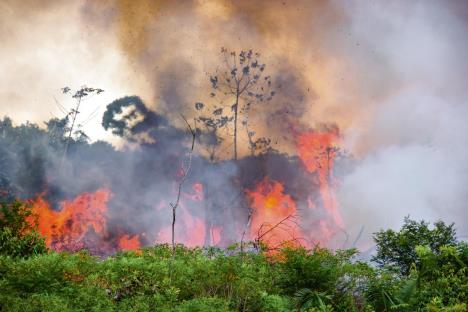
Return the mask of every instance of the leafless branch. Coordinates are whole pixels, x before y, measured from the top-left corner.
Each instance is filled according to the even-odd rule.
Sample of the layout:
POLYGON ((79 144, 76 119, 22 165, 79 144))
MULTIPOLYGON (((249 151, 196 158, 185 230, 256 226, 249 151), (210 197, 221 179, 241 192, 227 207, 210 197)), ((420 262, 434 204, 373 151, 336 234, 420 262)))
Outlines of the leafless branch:
POLYGON ((172 208, 172 247, 173 257, 175 254, 175 234, 176 212, 178 207, 180 203, 180 200, 182 188, 186 180, 191 169, 192 159, 195 143, 196 135, 195 131, 188 122, 186 118, 182 114, 181 116, 187 125, 188 130, 189 130, 192 137, 191 147, 188 153, 188 163, 186 169, 182 164, 182 176, 178 184, 177 196, 175 203, 169 203, 172 208))
POLYGON ((249 213, 246 225, 245 225, 241 240, 240 246, 241 250, 241 252, 243 252, 244 242, 244 240, 246 232, 250 226, 252 217, 253 211, 252 209, 249 209, 249 213))

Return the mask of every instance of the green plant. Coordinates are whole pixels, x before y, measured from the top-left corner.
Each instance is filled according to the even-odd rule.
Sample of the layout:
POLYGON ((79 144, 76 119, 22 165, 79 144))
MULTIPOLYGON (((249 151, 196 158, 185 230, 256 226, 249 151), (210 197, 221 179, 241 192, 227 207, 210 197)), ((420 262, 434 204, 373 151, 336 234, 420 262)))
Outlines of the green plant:
POLYGON ((433 230, 429 228, 429 223, 423 221, 417 222, 406 217, 400 231, 386 230, 382 230, 374 234, 374 240, 377 245, 377 254, 371 259, 380 266, 395 266, 404 275, 408 275, 413 265, 419 265, 419 259, 415 249, 417 245, 428 246, 433 252, 438 253, 441 246, 454 246, 457 244, 456 235, 454 224, 447 225, 442 221, 435 222, 433 230))
POLYGON ((33 216, 32 215, 31 206, 19 201, 13 201, 15 202, 1 204, 0 209, 0 255, 6 255, 14 257, 26 257, 46 253, 47 249, 44 239, 35 231, 35 228, 30 221, 33 216))

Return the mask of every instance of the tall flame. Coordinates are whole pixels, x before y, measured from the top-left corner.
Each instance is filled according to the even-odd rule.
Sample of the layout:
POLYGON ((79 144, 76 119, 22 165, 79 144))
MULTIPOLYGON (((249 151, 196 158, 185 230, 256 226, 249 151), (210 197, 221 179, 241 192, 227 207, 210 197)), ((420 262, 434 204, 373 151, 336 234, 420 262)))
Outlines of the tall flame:
POLYGON ((126 251, 129 250, 136 250, 140 248, 140 242, 139 235, 131 236, 127 234, 125 234, 119 238, 119 243, 118 241, 119 247, 119 249, 122 250, 126 251))
MULTIPOLYGON (((338 145, 340 141, 338 130, 329 130, 331 131, 317 132, 313 131, 299 134, 297 137, 297 148, 299 156, 309 173, 315 173, 317 176, 323 207, 327 212, 331 218, 334 224, 327 224, 321 219, 320 226, 327 239, 331 237, 336 228, 343 229, 344 223, 341 215, 336 197, 336 192, 337 182, 333 174, 334 170, 334 160, 339 150, 338 145)), ((317 205, 310 200, 309 205, 310 208, 315 208, 317 205)))
POLYGON ((245 190, 251 202, 251 207, 253 211, 252 216, 250 232, 251 239, 260 239, 270 247, 278 247, 284 243, 288 242, 295 243, 301 238, 301 230, 295 222, 296 214, 296 204, 292 197, 285 193, 284 186, 281 182, 271 180, 267 177, 260 181, 253 190, 245 190))
POLYGON ((111 195, 109 190, 102 188, 93 193, 83 193, 79 195, 72 201, 63 201, 61 204, 61 210, 57 211, 53 210, 43 197, 39 196, 33 203, 32 208, 33 214, 36 218, 38 230, 46 239, 47 246, 57 250, 82 249, 85 245, 84 241, 87 234, 93 234, 103 238, 107 232, 106 222, 107 214, 107 204, 111 195))

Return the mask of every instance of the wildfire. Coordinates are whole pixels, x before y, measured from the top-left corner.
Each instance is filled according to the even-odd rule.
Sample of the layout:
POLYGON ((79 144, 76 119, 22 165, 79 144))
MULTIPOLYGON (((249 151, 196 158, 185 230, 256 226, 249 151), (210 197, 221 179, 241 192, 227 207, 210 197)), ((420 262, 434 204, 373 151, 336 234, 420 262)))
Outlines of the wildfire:
POLYGON ((283 184, 277 181, 273 181, 266 177, 256 185, 255 189, 245 191, 251 202, 251 207, 253 211, 250 232, 251 239, 257 239, 261 238, 264 243, 271 247, 278 246, 286 242, 296 242, 300 237, 300 229, 294 221, 296 210, 296 204, 290 195, 285 194, 283 184))
MULTIPOLYGON (((299 156, 307 170, 311 173, 316 173, 317 175, 323 206, 334 222, 334 225, 324 227, 323 220, 321 220, 321 227, 326 229, 325 234, 329 237, 332 235, 331 230, 335 225, 339 228, 344 228, 344 223, 341 214, 340 214, 335 192, 337 182, 333 174, 334 166, 334 160, 339 150, 338 145, 341 141, 337 130, 322 132, 313 132, 302 133, 297 136, 297 148, 299 156)), ((308 207, 314 209, 317 206, 311 200, 308 207)))
POLYGON ((107 203, 110 197, 110 191, 106 189, 100 189, 93 193, 83 193, 79 195, 72 201, 65 201, 61 203, 61 211, 54 211, 41 195, 33 203, 32 209, 38 226, 38 230, 46 239, 47 246, 57 250, 70 250, 83 248, 85 236, 91 233, 98 236, 104 236, 107 230, 106 223, 107 203))
MULTIPOLYGON (((308 213, 300 221, 297 217, 298 208, 295 200, 287 191, 286 182, 264 178, 251 189, 244 189, 244 194, 249 201, 252 213, 248 232, 248 239, 261 241, 273 249, 286 245, 310 245, 310 241, 325 245, 336 232, 344 227, 335 193, 337 183, 333 173, 335 158, 339 150, 337 147, 340 142, 338 131, 331 131, 314 131, 297 134, 296 139, 298 155, 311 178, 310 190, 319 189, 317 194, 307 197, 308 213), (299 221, 306 224, 307 232, 302 231, 299 221)), ((138 250, 145 241, 143 233, 124 233, 121 229, 126 227, 108 228, 108 203, 112 193, 109 189, 101 188, 93 192, 83 193, 71 200, 59 202, 60 210, 53 210, 43 195, 32 201, 33 211, 39 232, 45 237, 47 246, 58 251, 65 250, 71 251, 86 248, 94 253, 107 254, 120 250, 138 250)), ((175 232, 175 240, 190 247, 221 244, 230 239, 225 236, 233 233, 224 230, 220 224, 212 224, 212 220, 207 220, 206 205, 208 205, 203 183, 197 182, 181 192, 177 213, 175 232)), ((158 227, 150 236, 157 243, 170 243, 172 234, 170 218, 164 226, 158 227)), ((166 199, 156 204, 155 215, 169 215, 170 204, 166 199)), ((240 237, 243 233, 234 233, 240 237)))
POLYGON ((119 243, 118 243, 120 251, 121 250, 125 250, 123 251, 130 250, 136 250, 140 248, 140 242, 139 235, 132 236, 125 234, 119 238, 119 243))

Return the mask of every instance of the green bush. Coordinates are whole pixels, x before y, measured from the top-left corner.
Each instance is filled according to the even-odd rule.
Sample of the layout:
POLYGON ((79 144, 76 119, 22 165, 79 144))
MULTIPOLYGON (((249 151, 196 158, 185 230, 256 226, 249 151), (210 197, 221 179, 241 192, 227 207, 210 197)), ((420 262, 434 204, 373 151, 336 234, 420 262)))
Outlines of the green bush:
POLYGON ((47 252, 47 248, 44 239, 36 232, 34 226, 28 221, 33 217, 32 212, 30 207, 24 203, 17 201, 10 203, 2 203, 0 207, 0 255, 4 255, 23 258, 28 256, 42 254, 47 252))
POLYGON ((173 310, 176 312, 226 312, 233 311, 228 309, 228 303, 224 300, 216 298, 198 298, 190 300, 186 301, 183 301, 178 307, 173 310))
POLYGON ((432 229, 429 228, 429 223, 422 221, 418 222, 405 217, 402 228, 398 232, 391 230, 382 230, 374 234, 374 240, 377 245, 377 253, 372 260, 381 266, 395 266, 397 270, 405 275, 409 274, 410 270, 413 265, 419 265, 419 258, 415 249, 418 245, 428 246, 433 252, 438 253, 441 246, 453 246, 457 245, 456 232, 453 224, 447 225, 441 221, 435 222, 432 229))
MULTIPOLYGON (((258 311, 262 312, 313 311, 466 311, 468 299, 468 282, 467 278, 468 246, 465 242, 442 246, 435 250, 429 245, 416 245, 414 249, 414 263, 406 274, 395 270, 395 264, 376 268, 354 260, 355 250, 333 251, 318 247, 311 250, 300 248, 288 248, 273 254, 266 252, 240 252, 235 247, 230 250, 177 247, 173 258, 171 246, 165 245, 144 248, 137 252, 123 252, 107 258, 94 257, 85 252, 71 253, 48 253, 25 256, 0 255, 0 311, 196 311, 258 311)), ((8 241, 14 242, 13 234, 8 241)))

